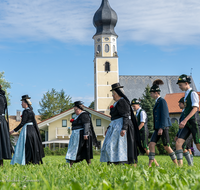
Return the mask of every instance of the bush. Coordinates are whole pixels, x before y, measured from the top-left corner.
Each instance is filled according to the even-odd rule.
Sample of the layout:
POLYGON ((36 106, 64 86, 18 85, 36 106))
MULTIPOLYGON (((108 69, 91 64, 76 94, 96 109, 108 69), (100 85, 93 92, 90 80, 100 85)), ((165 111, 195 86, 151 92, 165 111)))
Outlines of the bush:
POLYGON ((56 148, 55 150, 50 150, 49 147, 45 147, 44 150, 44 152, 46 156, 55 155, 66 155, 67 151, 67 147, 65 148, 59 148, 61 149, 56 148))

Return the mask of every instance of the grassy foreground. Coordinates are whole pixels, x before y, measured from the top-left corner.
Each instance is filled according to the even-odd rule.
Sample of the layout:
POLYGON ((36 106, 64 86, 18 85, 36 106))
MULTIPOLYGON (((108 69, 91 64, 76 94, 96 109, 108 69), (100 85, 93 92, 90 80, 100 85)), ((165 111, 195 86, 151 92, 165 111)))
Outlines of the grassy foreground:
POLYGON ((188 167, 185 160, 185 165, 181 168, 175 167, 168 156, 157 156, 156 158, 161 167, 157 168, 157 167, 148 168, 147 165, 148 161, 148 157, 144 156, 140 156, 137 168, 126 165, 117 165, 119 166, 112 165, 108 166, 104 163, 99 163, 99 156, 95 156, 89 168, 85 162, 75 164, 71 169, 65 162, 64 156, 48 156, 44 158, 44 165, 33 165, 21 166, 19 165, 11 166, 9 161, 4 161, 4 167, 0 169, 0 189, 29 189, 33 190, 46 189, 70 189, 75 190, 88 189, 86 190, 94 189, 113 190, 111 189, 124 190, 136 189, 141 190, 151 189, 162 190, 184 190, 189 189, 196 190, 200 190, 200 157, 194 157, 194 167, 188 167))

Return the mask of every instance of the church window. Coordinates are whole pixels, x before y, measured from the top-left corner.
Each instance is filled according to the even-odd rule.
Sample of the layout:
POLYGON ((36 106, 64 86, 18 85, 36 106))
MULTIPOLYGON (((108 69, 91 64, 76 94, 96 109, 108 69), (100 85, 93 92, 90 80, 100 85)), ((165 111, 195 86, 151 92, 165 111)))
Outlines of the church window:
POLYGON ((101 50, 101 46, 99 44, 97 47, 97 50, 100 54, 101 50))
POLYGON ((107 43, 105 46, 105 52, 108 53, 109 51, 109 45, 107 43))
POLYGON ((115 49, 115 45, 113 45, 113 52, 117 51, 115 49))
POLYGON ((111 63, 107 62, 105 64, 105 72, 110 72, 110 64, 111 63))

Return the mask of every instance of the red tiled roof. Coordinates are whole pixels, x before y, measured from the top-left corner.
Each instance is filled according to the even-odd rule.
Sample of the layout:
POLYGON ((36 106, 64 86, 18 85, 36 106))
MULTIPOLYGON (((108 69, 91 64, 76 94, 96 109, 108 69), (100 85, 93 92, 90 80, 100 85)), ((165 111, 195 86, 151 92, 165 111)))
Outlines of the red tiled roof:
MULTIPOLYGON (((180 113, 183 111, 179 108, 178 103, 178 102, 183 96, 184 98, 185 93, 173 93, 171 94, 167 94, 165 97, 165 99, 168 105, 169 111, 169 113, 180 113)), ((200 97, 200 92, 198 92, 197 93, 200 97)))

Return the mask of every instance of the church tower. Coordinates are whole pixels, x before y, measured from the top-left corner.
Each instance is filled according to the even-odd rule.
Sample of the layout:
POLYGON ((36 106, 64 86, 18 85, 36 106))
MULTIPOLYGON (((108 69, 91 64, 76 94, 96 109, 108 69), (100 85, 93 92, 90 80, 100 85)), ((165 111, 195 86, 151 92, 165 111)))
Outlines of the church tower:
POLYGON ((96 12, 93 19, 93 23, 96 28, 96 33, 93 37, 94 41, 94 52, 95 50, 94 59, 94 88, 95 102, 94 100, 95 110, 96 110, 109 115, 110 107, 113 103, 112 92, 110 91, 111 87, 111 84, 119 82, 118 64, 117 45, 117 39, 118 37, 114 30, 117 22, 117 15, 115 11, 110 7, 108 0, 102 0, 101 6, 96 12))

